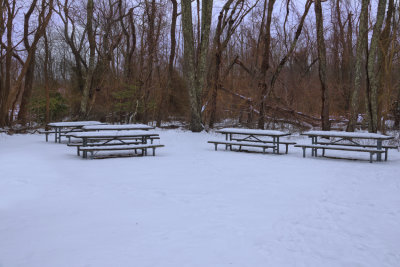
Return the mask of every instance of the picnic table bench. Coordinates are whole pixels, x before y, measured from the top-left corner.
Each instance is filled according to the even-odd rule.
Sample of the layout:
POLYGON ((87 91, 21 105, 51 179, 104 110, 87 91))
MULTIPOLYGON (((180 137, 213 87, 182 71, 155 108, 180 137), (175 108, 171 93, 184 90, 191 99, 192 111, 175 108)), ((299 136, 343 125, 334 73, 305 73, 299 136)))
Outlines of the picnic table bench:
POLYGON ((147 155, 147 151, 148 149, 152 149, 152 155, 155 156, 155 149, 159 147, 164 147, 164 145, 158 144, 134 144, 130 145, 124 145, 115 146, 117 145, 109 146, 96 146, 84 147, 80 149, 81 151, 86 152, 91 152, 92 157, 93 157, 95 152, 98 151, 116 151, 129 150, 134 151, 135 154, 137 154, 137 150, 141 150, 141 154, 142 156, 146 156, 147 155))
POLYGON ((299 147, 303 149, 303 157, 305 157, 307 148, 311 148, 311 156, 317 157, 318 149, 322 150, 322 156, 325 156, 325 150, 337 150, 359 152, 365 152, 370 154, 370 162, 373 163, 373 156, 376 155, 376 160, 381 162, 382 154, 385 153, 385 162, 388 157, 388 149, 392 149, 397 148, 397 146, 383 145, 383 141, 393 139, 393 137, 374 133, 358 133, 352 132, 330 131, 310 131, 302 134, 311 138, 311 144, 307 144, 295 145, 295 147, 299 147), (359 141, 364 140, 374 141, 376 144, 364 144, 359 141), (325 141, 318 140, 318 138, 325 138, 325 141))
POLYGON ((148 144, 147 141, 153 138, 153 139, 159 137, 157 133, 153 133, 148 131, 138 130, 123 130, 119 131, 110 131, 88 132, 83 132, 71 133, 69 136, 82 139, 82 142, 76 145, 77 147, 77 153, 79 156, 79 151, 83 151, 83 158, 87 158, 87 152, 91 152, 93 157, 94 152, 102 151, 123 150, 133 150, 136 154, 136 150, 141 150, 143 155, 147 155, 147 149, 153 149, 153 155, 155 155, 155 149, 158 147, 162 147, 165 145, 153 144, 148 144))
POLYGON ((48 142, 48 135, 51 134, 55 134, 55 140, 56 144, 57 142, 61 143, 61 137, 66 135, 70 133, 77 132, 81 131, 81 128, 85 126, 92 125, 98 125, 105 124, 97 121, 77 121, 73 122, 59 122, 49 123, 47 126, 51 128, 51 130, 47 130, 41 131, 38 132, 46 135, 46 142, 48 142))
POLYGON ((215 149, 216 151, 219 144, 225 145, 225 149, 230 149, 231 151, 233 146, 238 146, 240 151, 242 151, 242 147, 259 147, 263 149, 263 153, 265 153, 265 150, 271 148, 276 155, 280 153, 279 145, 285 145, 286 149, 285 153, 288 154, 288 146, 296 144, 295 142, 283 141, 279 138, 290 135, 292 134, 280 131, 272 130, 245 129, 244 129, 236 128, 224 128, 215 132, 225 134, 225 141, 221 140, 214 140, 207 142, 215 145, 215 149), (272 138, 272 140, 265 140, 264 137, 272 138))

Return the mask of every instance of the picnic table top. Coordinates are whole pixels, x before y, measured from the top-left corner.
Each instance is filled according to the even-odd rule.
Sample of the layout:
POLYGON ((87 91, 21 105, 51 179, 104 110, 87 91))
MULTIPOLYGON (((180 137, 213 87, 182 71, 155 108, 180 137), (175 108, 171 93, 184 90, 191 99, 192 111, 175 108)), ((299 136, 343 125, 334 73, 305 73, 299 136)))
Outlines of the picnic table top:
POLYGON ((53 127, 81 127, 91 125, 99 125, 104 124, 98 121, 75 121, 73 122, 59 122, 49 123, 48 126, 53 127))
POLYGON ((157 133, 141 130, 126 130, 118 131, 106 130, 108 131, 92 132, 78 132, 69 134, 69 136, 77 138, 105 138, 124 137, 129 137, 158 136, 158 134, 157 133))
POLYGON ((318 137, 316 136, 325 137, 332 137, 345 138, 372 139, 376 139, 387 140, 395 138, 390 136, 380 134, 372 133, 349 132, 339 131, 309 131, 307 132, 302 133, 302 135, 306 135, 312 137, 318 137))
POLYGON ((132 124, 116 125, 112 125, 106 124, 108 125, 89 125, 82 127, 82 130, 87 131, 106 130, 147 130, 154 129, 154 127, 144 124, 132 124))
POLYGON ((274 130, 268 130, 254 129, 234 128, 224 128, 216 131, 217 133, 230 134, 235 134, 250 135, 269 136, 279 136, 277 137, 283 136, 287 136, 292 134, 285 132, 274 130))

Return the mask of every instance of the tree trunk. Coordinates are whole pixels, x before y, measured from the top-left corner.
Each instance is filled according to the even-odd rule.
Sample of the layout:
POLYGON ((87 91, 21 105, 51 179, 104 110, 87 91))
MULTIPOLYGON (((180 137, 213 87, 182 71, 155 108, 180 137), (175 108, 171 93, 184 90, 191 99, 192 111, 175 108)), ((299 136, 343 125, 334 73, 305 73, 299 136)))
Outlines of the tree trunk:
POLYGON ((318 56, 319 66, 319 77, 321 85, 321 93, 322 107, 321 114, 322 130, 330 130, 329 111, 329 93, 327 84, 326 79, 326 51, 324 35, 323 20, 322 8, 321 4, 321 0, 315 0, 314 3, 316 19, 317 35, 318 56))
POLYGON ((368 9, 370 0, 362 0, 362 4, 360 18, 358 34, 357 38, 356 51, 355 65, 354 70, 354 84, 353 91, 351 97, 349 120, 346 131, 353 132, 355 128, 357 122, 359 111, 359 94, 361 86, 362 75, 363 75, 362 69, 362 64, 364 57, 366 53, 368 41, 368 9))
POLYGON ((80 115, 81 119, 86 119, 88 114, 87 113, 88 102, 89 98, 89 94, 92 84, 93 77, 95 68, 95 48, 96 50, 95 34, 93 28, 93 24, 94 4, 93 0, 88 0, 87 5, 87 22, 86 29, 88 38, 89 46, 89 63, 87 71, 85 83, 81 100, 80 111, 80 115))
POLYGON ((369 49, 367 66, 368 72, 369 84, 367 110, 369 120, 368 127, 369 132, 377 133, 377 121, 378 120, 377 113, 377 93, 378 89, 377 68, 377 64, 376 64, 378 49, 379 42, 379 38, 381 34, 381 30, 383 22, 385 16, 386 4, 386 0, 379 0, 378 9, 377 11, 376 22, 374 26, 373 33, 371 40, 370 49, 369 49))
MULTIPOLYGON (((390 37, 392 20, 395 9, 394 4, 394 0, 389 0, 389 4, 388 6, 386 20, 384 28, 381 33, 379 40, 378 53, 378 70, 377 74, 378 78, 378 102, 377 113, 379 118, 382 118, 383 109, 383 105, 386 99, 389 98, 390 93, 386 91, 390 85, 390 78, 388 74, 391 73, 393 63, 392 62, 393 58, 389 58, 389 48, 392 37, 390 37)), ((382 124, 382 120, 380 119, 377 123, 378 130, 383 130, 384 124, 382 124)), ((390 100, 385 102, 389 102, 390 106, 390 100)))
POLYGON ((171 40, 170 47, 170 53, 168 67, 168 72, 167 85, 162 91, 160 101, 158 107, 156 124, 157 128, 161 126, 161 122, 163 118, 163 113, 165 118, 168 114, 168 105, 166 105, 166 101, 173 87, 174 63, 175 56, 176 50, 176 26, 178 14, 178 5, 177 0, 171 0, 173 6, 171 22, 170 36, 171 40))
POLYGON ((45 89, 46 102, 45 115, 45 122, 46 128, 47 130, 47 126, 50 121, 50 95, 49 66, 50 54, 48 40, 47 35, 45 32, 44 37, 45 54, 44 65, 44 69, 45 89))
POLYGON ((203 127, 201 117, 201 95, 205 78, 208 48, 211 23, 213 0, 202 0, 201 40, 200 40, 197 65, 195 63, 195 51, 193 29, 191 0, 181 0, 182 9, 182 22, 184 45, 184 74, 189 92, 190 106, 191 111, 190 128, 193 132, 199 132, 203 130, 203 127))
POLYGON ((16 4, 14 0, 11 5, 8 1, 7 5, 7 21, 6 25, 7 33, 7 42, 5 60, 5 81, 1 96, 0 97, 1 102, 0 113, 0 127, 6 126, 9 122, 9 118, 8 97, 11 90, 11 64, 13 48, 12 38, 13 18, 14 20, 15 8, 16 4))
POLYGON ((275 0, 271 0, 268 2, 267 19, 265 29, 264 44, 264 48, 262 62, 259 74, 258 83, 258 89, 260 93, 260 97, 258 127, 260 129, 264 129, 265 119, 265 102, 268 89, 267 86, 267 72, 270 66, 269 59, 270 61, 270 56, 271 34, 271 30, 272 14, 275 2, 275 0))

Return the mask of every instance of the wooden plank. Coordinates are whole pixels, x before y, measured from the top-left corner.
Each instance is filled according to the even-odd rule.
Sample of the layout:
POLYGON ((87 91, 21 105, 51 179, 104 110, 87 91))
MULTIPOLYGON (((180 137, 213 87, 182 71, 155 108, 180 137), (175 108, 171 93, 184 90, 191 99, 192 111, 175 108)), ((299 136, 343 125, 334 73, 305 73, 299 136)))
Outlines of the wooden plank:
POLYGON ((301 134, 306 136, 313 137, 325 137, 329 138, 333 137, 340 138, 345 138, 352 139, 350 138, 359 139, 366 139, 385 140, 389 140, 395 138, 393 137, 380 134, 370 133, 362 133, 352 132, 332 131, 309 131, 301 134))
POLYGON ((275 136, 281 136, 279 137, 291 135, 290 133, 280 131, 272 130, 249 129, 241 128, 224 128, 216 131, 217 133, 230 134, 250 135, 265 136, 270 136, 268 137, 275 136))
POLYGON ((256 143, 244 142, 226 141, 208 141, 208 143, 218 144, 233 145, 241 146, 258 147, 273 148, 277 147, 274 145, 270 145, 262 143, 256 143))
POLYGON ((358 152, 368 152, 381 153, 385 153, 385 150, 372 149, 368 148, 356 148, 344 147, 332 146, 314 145, 295 145, 295 147, 306 148, 324 149, 333 150, 351 151, 358 152))

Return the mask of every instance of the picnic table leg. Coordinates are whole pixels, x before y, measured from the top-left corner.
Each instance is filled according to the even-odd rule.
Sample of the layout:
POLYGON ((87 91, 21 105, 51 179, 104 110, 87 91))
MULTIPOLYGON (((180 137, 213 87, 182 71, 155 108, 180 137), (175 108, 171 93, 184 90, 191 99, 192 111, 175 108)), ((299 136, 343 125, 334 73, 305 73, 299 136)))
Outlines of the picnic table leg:
POLYGON ((277 153, 278 155, 280 151, 279 150, 279 136, 275 139, 277 139, 277 153))
POLYGON ((55 143, 57 143, 57 127, 55 127, 55 143))
MULTIPOLYGON (((313 137, 312 138, 312 143, 313 145, 317 143, 317 137, 315 136, 313 137)), ((312 156, 315 156, 316 158, 317 154, 316 152, 317 152, 315 148, 312 148, 312 156)))
MULTIPOLYGON (((82 138, 83 140, 83 147, 86 147, 87 145, 87 138, 82 138)), ((85 149, 83 152, 83 158, 87 158, 87 152, 85 149)))
POLYGON ((385 148, 385 161, 387 161, 388 155, 388 148, 385 148))
POLYGON ((277 151, 276 142, 276 137, 273 137, 273 141, 274 149, 273 147, 273 152, 275 155, 277 151))
POLYGON ((306 156, 306 148, 304 147, 302 147, 303 151, 303 158, 307 157, 306 156))
MULTIPOLYGON (((377 142, 377 149, 380 150, 382 149, 382 140, 378 139, 377 142)), ((381 161, 381 153, 377 153, 377 161, 381 161)))

